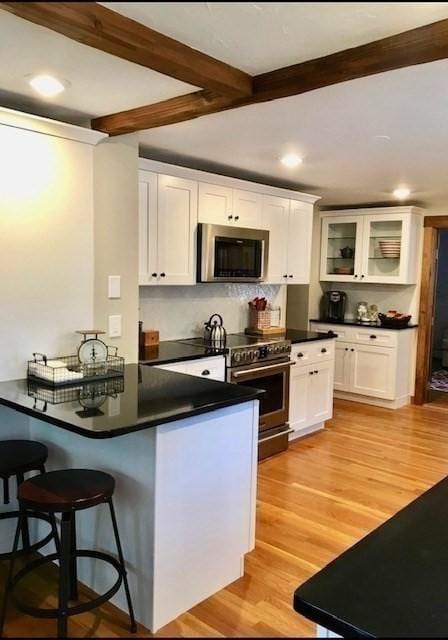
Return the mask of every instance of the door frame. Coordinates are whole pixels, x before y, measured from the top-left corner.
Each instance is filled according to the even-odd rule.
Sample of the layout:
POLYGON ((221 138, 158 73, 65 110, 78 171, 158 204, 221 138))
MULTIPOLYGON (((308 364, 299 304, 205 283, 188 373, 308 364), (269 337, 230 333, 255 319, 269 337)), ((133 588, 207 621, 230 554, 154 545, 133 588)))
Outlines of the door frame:
POLYGON ((448 216, 429 216, 424 218, 424 234, 419 314, 418 327, 418 334, 416 364, 416 373, 414 403, 418 405, 424 405, 428 400, 428 382, 431 368, 433 325, 433 318, 437 272, 439 233, 440 229, 448 229, 448 216))

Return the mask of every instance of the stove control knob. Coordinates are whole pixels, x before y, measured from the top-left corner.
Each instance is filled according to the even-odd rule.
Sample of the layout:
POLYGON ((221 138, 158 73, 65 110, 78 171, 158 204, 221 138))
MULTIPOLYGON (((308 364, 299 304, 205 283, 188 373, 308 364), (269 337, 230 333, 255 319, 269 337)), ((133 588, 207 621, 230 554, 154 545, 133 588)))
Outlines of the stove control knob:
POLYGON ((252 361, 254 358, 254 352, 251 350, 246 352, 247 354, 247 359, 252 361))
POLYGON ((241 355, 243 355, 239 352, 236 352, 233 356, 233 358, 234 362, 239 363, 241 359, 241 355))
POLYGON ((280 352, 280 346, 276 345, 274 350, 276 354, 280 352))
POLYGON ((253 354, 254 359, 257 360, 260 358, 260 352, 258 348, 253 354))
POLYGON ((271 356, 272 353, 274 353, 274 348, 272 345, 268 347, 268 352, 271 356))

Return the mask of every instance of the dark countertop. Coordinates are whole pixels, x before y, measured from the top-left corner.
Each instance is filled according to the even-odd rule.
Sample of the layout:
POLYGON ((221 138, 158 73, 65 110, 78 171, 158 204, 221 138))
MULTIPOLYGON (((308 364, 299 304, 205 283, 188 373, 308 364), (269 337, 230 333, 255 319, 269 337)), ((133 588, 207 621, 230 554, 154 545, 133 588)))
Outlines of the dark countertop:
POLYGON ((419 326, 416 324, 409 324, 405 327, 401 328, 395 327, 386 327, 381 325, 379 321, 377 322, 362 323, 353 319, 345 319, 342 321, 325 320, 311 319, 310 322, 314 323, 329 324, 351 326, 356 326, 368 328, 376 328, 380 329, 401 331, 402 330, 417 328, 419 326))
POLYGON ((328 565, 296 590, 294 597, 294 607, 296 611, 320 625, 344 637, 373 638, 399 637, 408 638, 446 637, 448 632, 448 609, 446 599, 448 587, 448 477, 425 493, 328 565))
POLYGON ((157 426, 166 423, 257 399, 264 392, 241 385, 235 385, 135 364, 127 364, 124 377, 96 383, 59 388, 55 392, 44 384, 29 383, 26 379, 0 382, 0 405, 4 405, 27 415, 90 438, 109 438, 157 426), (60 404, 45 403, 45 399, 55 398, 60 404), (83 393, 85 400, 78 400, 83 393))
POLYGON ((162 341, 159 345, 144 348, 140 350, 139 357, 140 364, 151 365, 158 365, 197 359, 225 354, 225 350, 213 349, 205 347, 195 346, 176 341, 162 341))
POLYGON ((287 329, 285 336, 286 339, 291 341, 292 344, 295 344, 313 341, 322 340, 326 340, 330 339, 336 336, 330 336, 326 334, 322 333, 301 330, 293 329, 287 329))

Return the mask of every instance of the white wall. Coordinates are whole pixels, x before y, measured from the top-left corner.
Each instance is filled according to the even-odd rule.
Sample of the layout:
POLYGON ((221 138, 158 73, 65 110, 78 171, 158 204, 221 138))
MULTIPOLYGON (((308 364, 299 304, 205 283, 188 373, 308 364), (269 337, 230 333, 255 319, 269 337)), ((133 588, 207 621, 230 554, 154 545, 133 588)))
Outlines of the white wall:
POLYGON ((0 150, 1 156, 0 187, 0 342, 1 346, 0 379, 11 379, 25 376, 26 361, 31 358, 33 351, 42 351, 50 355, 71 353, 77 342, 74 330, 91 325, 93 316, 93 148, 89 145, 66 139, 9 126, 0 125, 0 150))
POLYGON ((167 340, 192 337, 202 335, 204 322, 214 313, 220 313, 223 317, 225 327, 228 333, 232 333, 244 331, 248 324, 248 301, 257 296, 264 296, 275 305, 282 306, 282 321, 284 325, 286 310, 286 285, 220 284, 210 283, 190 286, 140 287, 140 320, 144 320, 144 330, 155 329, 159 330, 161 340, 167 340))

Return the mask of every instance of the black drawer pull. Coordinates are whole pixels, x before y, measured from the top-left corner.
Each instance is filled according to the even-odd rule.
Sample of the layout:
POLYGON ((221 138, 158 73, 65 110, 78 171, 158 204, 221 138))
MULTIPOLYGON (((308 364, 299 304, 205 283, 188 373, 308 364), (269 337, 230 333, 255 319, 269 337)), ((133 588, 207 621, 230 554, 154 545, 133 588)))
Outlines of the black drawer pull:
POLYGON ((165 272, 163 272, 159 275, 164 278, 166 276, 165 272))
POLYGON ((203 370, 201 375, 206 376, 210 375, 210 371, 207 369, 204 370, 204 372, 203 370))
POLYGON ((239 216, 237 216, 239 215, 235 216, 235 220, 239 220, 239 216))
POLYGON ((315 370, 314 373, 317 374, 320 372, 317 370, 315 370))
POLYGON ((304 354, 301 352, 300 351, 297 355, 297 359, 298 357, 299 359, 302 358, 304 354))
POLYGON ((356 350, 353 348, 351 348, 350 351, 353 352, 356 350))
POLYGON ((327 351, 327 349, 326 348, 322 348, 321 351, 321 353, 326 353, 327 351))
POLYGON ((157 277, 158 274, 154 272, 154 273, 151 274, 152 277, 157 277))
POLYGON ((309 375, 313 375, 314 373, 315 372, 311 371, 310 370, 309 375))
POLYGON ((377 336, 373 334, 374 335, 370 335, 370 339, 377 339, 377 336))
POLYGON ((233 219, 233 215, 228 215, 228 219, 230 220, 233 219))
POLYGON ((349 348, 345 348, 345 351, 349 351, 349 348))

